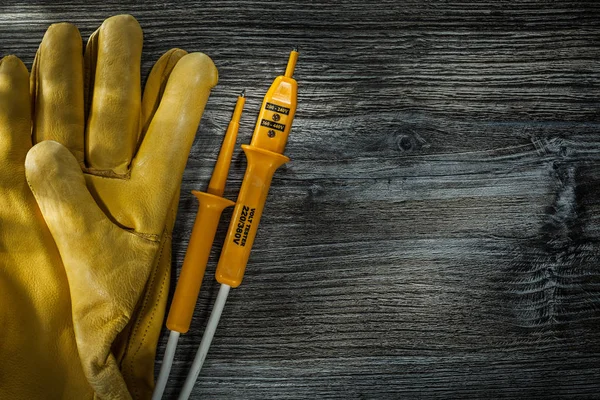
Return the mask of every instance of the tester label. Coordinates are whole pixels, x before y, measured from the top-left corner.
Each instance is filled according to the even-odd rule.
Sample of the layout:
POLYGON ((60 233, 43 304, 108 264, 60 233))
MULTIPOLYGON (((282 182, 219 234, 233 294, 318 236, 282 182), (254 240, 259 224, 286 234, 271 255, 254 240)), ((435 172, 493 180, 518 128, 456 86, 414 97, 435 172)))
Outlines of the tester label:
POLYGON ((261 122, 261 126, 267 127, 273 129, 278 130, 283 132, 285 128, 285 125, 268 120, 264 119, 262 119, 261 122))
POLYGON ((239 246, 244 247, 246 244, 249 232, 252 226, 253 219, 255 214, 255 208, 251 208, 247 206, 243 205, 242 210, 240 216, 238 220, 236 231, 234 237, 234 243, 239 246))
POLYGON ((290 108, 285 107, 271 103, 268 103, 268 101, 265 108, 267 109, 267 110, 276 112, 282 114, 289 115, 290 111, 290 108))

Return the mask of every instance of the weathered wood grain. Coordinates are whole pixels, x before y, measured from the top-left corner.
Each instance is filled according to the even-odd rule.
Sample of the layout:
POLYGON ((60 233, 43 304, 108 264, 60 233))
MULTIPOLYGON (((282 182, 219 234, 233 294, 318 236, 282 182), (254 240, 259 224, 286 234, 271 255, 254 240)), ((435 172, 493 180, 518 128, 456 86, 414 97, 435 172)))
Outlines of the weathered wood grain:
MULTIPOLYGON (((246 87, 248 97, 239 142, 248 142, 261 99, 274 76, 282 71, 290 48, 296 44, 302 53, 295 73, 300 85, 299 108, 287 149, 292 162, 277 172, 244 283, 230 295, 210 353, 193 394, 197 399, 564 398, 600 398, 600 3, 593 1, 347 1, 343 2, 261 1, 174 1, 144 2, 90 1, 22 2, 7 0, 0 2, 0 54, 14 53, 30 65, 46 27, 52 22, 71 21, 87 36, 108 16, 125 12, 135 15, 145 32, 143 75, 163 52, 172 47, 209 53, 220 70, 220 83, 211 96, 186 170, 174 240, 174 267, 180 267, 197 207, 188 190, 205 187, 237 93, 246 87)), ((206 279, 191 332, 183 337, 166 394, 174 399, 191 362, 216 293, 216 284, 206 279)), ((234 199, 246 165, 238 150, 226 195, 234 199)), ((216 245, 208 270, 213 274, 220 245, 216 245)), ((221 243, 227 225, 221 224, 216 243, 221 243)), ((167 341, 163 334, 159 355, 167 341)))

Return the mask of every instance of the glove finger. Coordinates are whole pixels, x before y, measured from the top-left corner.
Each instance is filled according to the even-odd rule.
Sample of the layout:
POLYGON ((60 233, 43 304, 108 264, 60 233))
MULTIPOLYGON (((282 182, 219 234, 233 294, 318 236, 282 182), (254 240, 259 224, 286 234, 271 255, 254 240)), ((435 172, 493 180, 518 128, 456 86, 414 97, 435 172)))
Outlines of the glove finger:
POLYGON ((165 89, 167 82, 172 71, 181 58, 188 53, 184 50, 174 48, 165 53, 154 65, 147 80, 144 90, 142 101, 142 140, 159 105, 165 89))
MULTIPOLYGON (((21 168, 27 152, 31 146, 31 119, 29 88, 29 74, 25 66, 20 59, 11 55, 0 60, 0 157, 10 163, 5 162, 1 165, 17 165, 21 168)), ((11 177, 11 179, 22 179, 22 175, 11 177)), ((9 171, 2 171, 14 175, 14 170, 9 171)))
POLYGON ((82 40, 78 30, 75 26, 67 23, 59 23, 49 27, 36 54, 30 79, 32 100, 34 113, 33 136, 34 143, 46 140, 54 140, 66 146, 74 155, 79 163, 83 164, 84 158, 83 62, 82 45, 82 40))
POLYGON ((129 15, 119 15, 107 19, 95 34, 90 37, 85 54, 86 75, 91 80, 86 83, 87 97, 91 100, 87 122, 86 141, 86 163, 91 169, 110 170, 118 174, 126 174, 137 143, 140 130, 141 95, 140 80, 140 67, 143 36, 141 28, 135 18, 129 15))
POLYGON ((216 85, 218 78, 217 70, 210 58, 203 53, 191 53, 181 58, 174 68, 169 78, 163 95, 138 152, 132 164, 131 179, 139 185, 149 188, 150 192, 161 193, 156 209, 165 214, 161 217, 153 216, 163 226, 164 218, 176 191, 179 187, 189 152, 211 89, 216 85))
POLYGON ((118 227, 109 220, 98 206, 89 192, 81 169, 73 155, 64 146, 52 141, 45 141, 36 145, 28 152, 25 164, 27 180, 58 248, 67 276, 71 298, 74 331, 84 372, 90 384, 100 398, 129 398, 129 393, 111 349, 112 343, 130 319, 148 278, 153 260, 158 248, 159 243, 141 237, 118 227))
MULTIPOLYGON (((148 77, 145 88, 142 103, 142 133, 139 142, 140 144, 152 118, 158 107, 170 75, 176 64, 187 52, 180 49, 171 49, 160 57, 153 67, 148 77)), ((123 226, 133 229, 148 229, 147 225, 143 226, 138 222, 148 222, 144 211, 139 212, 132 207, 127 207, 124 211, 123 206, 124 201, 129 203, 131 198, 126 194, 126 199, 120 198, 114 195, 120 191, 115 189, 116 180, 107 181, 100 177, 94 175, 88 174, 86 178, 103 200, 107 212, 111 214, 115 220, 123 226), (103 197, 104 193, 111 193, 103 197)), ((162 231, 163 227, 152 223, 152 233, 158 235, 162 231)), ((136 188, 134 191, 137 198, 143 191, 136 188)), ((124 180, 125 185, 120 192, 131 193, 126 189, 127 185, 124 180)), ((86 71, 94 70, 93 64, 86 71)), ((148 193, 149 196, 155 196, 154 194, 148 193)), ((91 61, 92 57, 85 60, 91 61)), ((86 82, 90 81, 86 78, 86 82)))

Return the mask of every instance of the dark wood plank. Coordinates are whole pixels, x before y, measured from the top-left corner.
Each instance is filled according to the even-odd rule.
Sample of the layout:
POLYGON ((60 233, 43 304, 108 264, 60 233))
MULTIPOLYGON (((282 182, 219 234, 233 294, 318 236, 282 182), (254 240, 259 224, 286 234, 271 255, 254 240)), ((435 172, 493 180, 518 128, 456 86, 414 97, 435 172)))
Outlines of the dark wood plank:
MULTIPOLYGON (((145 76, 158 56, 173 46, 209 54, 220 69, 220 83, 211 96, 186 170, 174 240, 175 269, 181 265, 197 204, 188 191, 205 187, 237 93, 245 87, 249 96, 239 141, 248 142, 262 97, 274 76, 281 72, 293 44, 302 50, 296 73, 300 88, 298 112, 286 152, 293 160, 276 174, 244 284, 231 293, 212 348, 194 392, 194 398, 226 399, 533 398, 598 398, 600 391, 600 134, 600 3, 593 1, 348 1, 344 2, 174 1, 146 2, 89 1, 23 2, 4 0, 0 6, 0 54, 16 53, 30 66, 45 29, 51 22, 68 21, 77 24, 86 38, 107 16, 125 12, 135 15, 145 32, 143 71, 145 76)), ((174 399, 191 362, 218 288, 206 279, 191 332, 182 339, 167 394, 174 399)), ((234 199, 246 165, 238 150, 226 195, 234 199)), ((208 271, 213 274, 219 249, 216 245, 208 271)), ((226 227, 222 224, 216 242, 222 241, 226 227)), ((159 355, 167 341, 163 334, 159 355)))

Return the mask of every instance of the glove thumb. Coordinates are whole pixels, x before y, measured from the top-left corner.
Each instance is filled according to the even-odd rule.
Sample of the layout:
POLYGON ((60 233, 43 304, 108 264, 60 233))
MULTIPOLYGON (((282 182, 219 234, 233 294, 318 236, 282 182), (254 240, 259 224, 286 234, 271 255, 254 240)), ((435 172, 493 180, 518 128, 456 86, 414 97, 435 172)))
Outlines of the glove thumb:
POLYGON ((83 172, 75 157, 61 144, 51 141, 43 141, 32 148, 27 155, 25 165, 27 180, 60 253, 69 283, 72 306, 73 325, 79 354, 86 377, 100 398, 130 398, 129 394, 111 350, 111 346, 117 334, 125 327, 131 316, 149 275, 149 267, 158 248, 159 243, 118 227, 106 215, 98 205, 87 188, 83 172))

